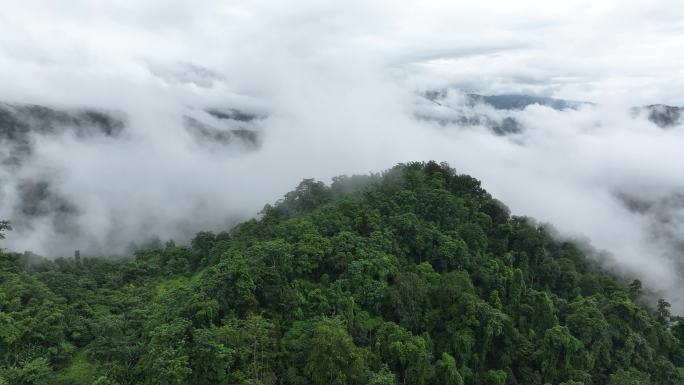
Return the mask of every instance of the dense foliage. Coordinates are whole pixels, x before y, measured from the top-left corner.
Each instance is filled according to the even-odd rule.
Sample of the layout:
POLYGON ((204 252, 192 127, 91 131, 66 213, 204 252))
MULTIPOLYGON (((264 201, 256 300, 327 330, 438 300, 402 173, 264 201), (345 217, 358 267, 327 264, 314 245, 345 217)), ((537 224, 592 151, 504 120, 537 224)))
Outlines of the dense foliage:
POLYGON ((554 239, 545 228, 525 218, 511 217, 506 208, 480 187, 479 181, 432 162, 400 165, 378 176, 336 178, 330 187, 307 179, 277 204, 265 208, 261 217, 247 222, 227 233, 198 233, 189 246, 166 245, 138 251, 134 259, 119 261, 79 257, 47 261, 25 254, 2 253, 0 259, 0 385, 211 384, 371 384, 376 385, 547 384, 645 385, 684 384, 684 325, 671 316, 664 300, 653 311, 634 304, 642 291, 639 281, 627 285, 594 265, 575 244, 554 239))

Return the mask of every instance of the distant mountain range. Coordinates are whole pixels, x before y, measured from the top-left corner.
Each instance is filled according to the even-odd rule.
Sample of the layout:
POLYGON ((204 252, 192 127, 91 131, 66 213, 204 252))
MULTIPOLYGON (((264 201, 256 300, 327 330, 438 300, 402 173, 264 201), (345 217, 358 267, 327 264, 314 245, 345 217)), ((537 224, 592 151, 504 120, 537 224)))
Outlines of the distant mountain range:
MULTIPOLYGON (((455 91, 455 98, 449 89, 429 91, 421 94, 420 98, 429 103, 419 102, 415 114, 419 119, 436 122, 443 126, 451 125, 464 126, 486 126, 498 135, 506 135, 520 133, 523 129, 523 125, 516 117, 517 112, 522 111, 531 106, 538 105, 560 111, 567 110, 576 110, 581 108, 595 106, 592 102, 575 101, 519 94, 483 95, 471 93, 462 94, 455 91)), ((673 128, 683 123, 684 107, 657 104, 631 108, 628 112, 634 117, 645 115, 647 119, 659 127, 665 129, 673 128)))
MULTIPOLYGON (((77 140, 86 141, 101 139, 119 142, 123 146, 130 140, 128 116, 124 112, 90 108, 74 109, 62 109, 36 105, 0 103, 0 186, 11 190, 15 198, 11 207, 5 206, 3 192, 0 188, 0 207, 7 211, 2 219, 10 219, 17 229, 32 228, 34 221, 49 220, 56 231, 63 233, 79 232, 74 218, 79 214, 78 204, 62 194, 51 179, 53 171, 25 168, 35 154, 37 139, 72 134, 77 140)), ((252 151, 257 149, 260 143, 260 122, 265 116, 231 108, 207 108, 186 111, 179 125, 197 145, 213 152, 252 151)))
POLYGON ((256 126, 265 116, 232 108, 209 108, 203 111, 207 115, 204 119, 185 115, 184 118, 184 127, 195 139, 198 144, 210 147, 216 149, 224 148, 233 145, 238 145, 246 149, 253 150, 257 149, 260 143, 260 136, 259 131, 256 126))
MULTIPOLYGON (((35 155, 37 139, 70 135, 81 141, 104 140, 125 143, 135 137, 129 134, 129 118, 124 112, 92 108, 64 109, 37 105, 0 103, 0 184, 15 197, 11 207, 4 206, 5 214, 18 228, 31 227, 34 220, 51 220, 55 229, 66 232, 79 231, 73 219, 79 214, 78 204, 62 194, 50 178, 51 171, 23 168, 35 155)), ((592 103, 526 95, 494 95, 466 94, 444 90, 427 92, 418 96, 414 113, 417 118, 437 123, 442 126, 474 126, 487 127, 496 135, 512 135, 524 131, 523 111, 530 106, 538 105, 561 111, 593 107, 592 103)), ((185 131, 189 140, 198 147, 217 154, 259 150, 262 138, 262 121, 266 118, 265 114, 232 107, 203 107, 181 111, 178 128, 185 131)), ((684 108, 664 105, 648 105, 628 110, 634 117, 643 116, 662 129, 672 129, 682 124, 684 108)), ((3 195, 0 190, 0 199, 6 199, 3 195)))
MULTIPOLYGON (((127 116, 124 112, 90 108, 74 109, 60 109, 37 105, 0 103, 0 166, 5 167, 17 167, 33 153, 35 136, 56 136, 66 134, 71 134, 82 140, 86 140, 98 137, 103 137, 120 140, 127 127, 127 116)), ((182 125, 200 145, 222 146, 241 145, 254 149, 259 145, 259 131, 255 124, 265 116, 230 108, 206 108, 194 116, 184 115, 182 125)))
POLYGON ((671 128, 680 125, 684 122, 683 118, 684 112, 684 107, 671 106, 660 104, 655 104, 642 107, 633 108, 632 112, 637 115, 641 113, 647 114, 647 119, 662 128, 671 128))
POLYGON ((70 133, 80 138, 85 139, 96 137, 105 137, 116 138, 122 133, 126 124, 125 116, 118 112, 93 109, 60 110, 38 105, 21 105, 0 103, 0 164, 4 167, 17 167, 27 158, 31 156, 33 149, 32 135, 53 136, 70 133))
MULTIPOLYGON (((586 102, 573 101, 521 94, 479 95, 481 94, 467 93, 464 96, 466 105, 473 107, 478 104, 486 104, 500 110, 523 110, 527 107, 533 105, 539 105, 549 107, 557 110, 576 109, 585 105, 592 105, 592 103, 586 102)), ((425 93, 425 97, 430 100, 434 101, 443 99, 447 96, 448 90, 442 90, 440 91, 429 91, 425 93)))

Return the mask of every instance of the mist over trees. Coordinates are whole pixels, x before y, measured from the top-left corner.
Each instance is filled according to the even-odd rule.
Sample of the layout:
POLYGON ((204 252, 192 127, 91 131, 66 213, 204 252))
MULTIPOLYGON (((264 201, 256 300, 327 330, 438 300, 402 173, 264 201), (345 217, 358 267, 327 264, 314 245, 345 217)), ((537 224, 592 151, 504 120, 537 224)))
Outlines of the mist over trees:
POLYGON ((12 229, 10 224, 9 221, 4 220, 0 220, 0 239, 4 239, 5 237, 5 232, 12 229))
POLYGON ((337 1, 115 1, 31 0, 4 2, 0 20, 0 385, 242 384, 549 385, 681 384, 684 373, 684 181, 684 8, 675 0, 593 1, 337 1), (435 162, 396 164, 406 160, 445 160, 459 169, 435 162))
MULTIPOLYGON (((137 251, 134 259, 117 261, 79 256, 49 260, 8 251, 0 251, 0 384, 38 385, 187 384, 372 384, 376 385, 547 384, 684 384, 684 325, 663 299, 652 310, 637 304, 643 290, 640 281, 622 282, 588 258, 576 244, 554 239, 546 228, 525 217, 512 217, 506 207, 481 188, 479 181, 440 163, 406 163, 380 174, 335 178, 331 186, 308 178, 276 204, 266 206, 260 217, 243 223, 227 233, 199 232, 189 245, 167 244, 137 251)), ((0 232, 10 229, 7 222, 0 222, 0 232)))

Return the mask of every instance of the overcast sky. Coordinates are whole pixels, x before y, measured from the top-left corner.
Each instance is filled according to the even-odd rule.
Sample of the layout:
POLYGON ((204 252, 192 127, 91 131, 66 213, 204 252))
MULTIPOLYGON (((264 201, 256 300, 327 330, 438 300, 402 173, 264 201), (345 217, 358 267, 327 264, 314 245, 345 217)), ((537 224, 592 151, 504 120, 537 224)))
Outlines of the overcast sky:
POLYGON ((386 69, 394 75, 422 82, 432 81, 442 85, 446 80, 481 93, 531 92, 567 98, 595 101, 617 97, 648 103, 684 104, 684 38, 684 9, 678 0, 582 1, 559 2, 539 1, 359 1, 331 2, 309 1, 137 1, 115 0, 92 1, 28 0, 4 1, 0 23, 0 68, 6 76, 0 78, 3 97, 15 99, 54 98, 76 100, 81 93, 74 94, 75 85, 96 90, 112 81, 149 85, 156 80, 150 77, 149 66, 166 66, 178 62, 191 62, 224 73, 233 88, 260 92, 294 64, 320 68, 355 65, 368 70, 386 69))
POLYGON ((252 1, 0 0, 0 101, 15 103, 34 103, 62 107, 92 106, 125 111, 131 119, 124 144, 78 140, 72 137, 36 138, 36 157, 16 175, 0 169, 0 217, 12 217, 17 179, 48 178, 62 195, 78 203, 83 234, 65 240, 45 223, 36 225, 31 232, 15 232, 8 237, 8 246, 53 255, 93 245, 114 249, 152 233, 174 238, 205 228, 219 229, 237 218, 247 218, 309 176, 328 181, 332 176, 383 170, 399 162, 436 159, 483 180, 484 186, 518 213, 554 223, 563 234, 588 238, 596 248, 610 252, 622 270, 640 278, 672 299, 684 297, 678 265, 683 260, 672 235, 684 232, 684 208, 668 204, 684 189, 684 136, 681 129, 663 131, 643 119, 634 119, 626 113, 627 107, 655 103, 684 105, 684 8, 679 0, 519 1, 252 1), (522 93, 596 102, 600 107, 561 112, 535 106, 518 114, 529 130, 515 139, 496 137, 483 130, 448 130, 414 119, 415 91, 446 87, 485 94, 522 93), (216 154, 191 144, 181 125, 183 113, 211 106, 239 107, 268 115, 261 125, 263 144, 259 151, 216 154), (626 194, 653 203, 659 212, 632 213, 617 198, 626 194))

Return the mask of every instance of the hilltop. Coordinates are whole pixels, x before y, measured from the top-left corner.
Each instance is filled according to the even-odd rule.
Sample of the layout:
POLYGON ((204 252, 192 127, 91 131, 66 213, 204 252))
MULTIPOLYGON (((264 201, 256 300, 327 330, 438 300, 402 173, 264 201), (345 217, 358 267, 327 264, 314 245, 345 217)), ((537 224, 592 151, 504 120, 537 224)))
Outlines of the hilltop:
POLYGON ((652 309, 638 305, 643 290, 639 281, 625 282, 604 270, 572 242, 555 239, 548 229, 528 218, 511 216, 507 208, 481 187, 479 181, 440 163, 405 163, 379 174, 335 178, 330 186, 308 179, 275 204, 266 206, 260 216, 223 233, 199 232, 189 245, 166 244, 137 251, 134 259, 117 261, 79 256, 48 261, 30 254, 0 253, 0 384, 351 384, 489 384, 610 384, 684 384, 684 323, 669 313, 669 304, 662 300, 652 309))

